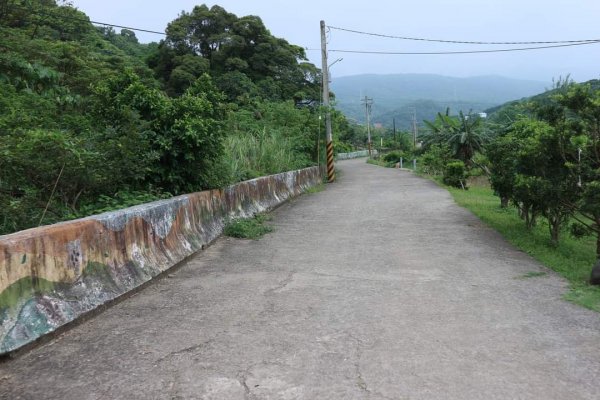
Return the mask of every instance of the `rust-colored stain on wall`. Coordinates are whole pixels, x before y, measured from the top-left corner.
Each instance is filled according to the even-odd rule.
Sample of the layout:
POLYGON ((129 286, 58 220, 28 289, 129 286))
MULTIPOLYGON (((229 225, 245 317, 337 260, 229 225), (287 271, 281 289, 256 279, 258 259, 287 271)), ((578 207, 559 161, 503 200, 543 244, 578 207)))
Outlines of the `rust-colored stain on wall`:
POLYGON ((219 236, 227 219, 248 216, 271 209, 288 199, 321 182, 318 167, 306 169, 258 178, 231 186, 223 190, 204 191, 77 220, 23 231, 0 237, 0 354, 12 351, 144 283, 196 252, 219 236))

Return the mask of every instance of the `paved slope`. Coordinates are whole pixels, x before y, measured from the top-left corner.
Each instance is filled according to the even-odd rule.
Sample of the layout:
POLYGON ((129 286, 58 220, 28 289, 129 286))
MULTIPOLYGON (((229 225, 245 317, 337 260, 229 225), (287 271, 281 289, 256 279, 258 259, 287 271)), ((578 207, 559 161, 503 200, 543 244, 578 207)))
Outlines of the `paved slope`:
POLYGON ((342 178, 323 192, 299 198, 274 211, 275 232, 256 242, 223 238, 169 276, 50 343, 16 359, 0 364, 0 398, 129 399, 490 399, 600 399, 600 315, 561 300, 567 284, 554 274, 525 280, 517 277, 542 268, 527 256, 514 249, 465 210, 455 206, 448 192, 407 172, 366 165, 364 159, 341 162, 342 178))

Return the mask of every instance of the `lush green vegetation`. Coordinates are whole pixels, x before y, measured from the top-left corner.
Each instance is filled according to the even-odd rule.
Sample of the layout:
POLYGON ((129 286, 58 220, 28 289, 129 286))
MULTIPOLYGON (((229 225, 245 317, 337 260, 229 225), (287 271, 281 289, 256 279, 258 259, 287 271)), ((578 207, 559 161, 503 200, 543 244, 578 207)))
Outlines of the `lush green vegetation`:
POLYGON ((571 232, 578 236, 592 235, 596 237, 596 255, 600 260, 600 91, 593 88, 591 84, 577 84, 566 81, 559 83, 552 94, 539 101, 526 104, 531 115, 523 115, 505 129, 488 147, 488 157, 490 161, 490 177, 492 186, 501 198, 504 207, 509 201, 516 206, 529 228, 535 226, 539 217, 543 217, 547 221, 551 239, 555 246, 559 244, 561 232, 571 223, 571 232))
MULTIPOLYGON (((566 299, 600 312, 600 288, 588 284, 590 272, 590 266, 595 262, 595 241, 590 237, 579 239, 569 235, 565 235, 557 246, 553 245, 547 236, 548 226, 547 221, 541 221, 530 230, 523 223, 516 208, 501 208, 492 189, 488 187, 474 186, 467 191, 450 187, 448 189, 458 204, 470 210, 483 221, 503 235, 509 242, 568 279, 571 284, 571 289, 566 295, 566 299)), ((539 272, 533 271, 524 277, 530 278, 540 276, 539 272)))
MULTIPOLYGON (((237 17, 218 6, 198 5, 168 24, 166 38, 159 43, 141 44, 131 30, 93 27, 86 15, 64 1, 44 0, 0 0, 0 132, 0 234, 193 191, 222 186, 236 181, 316 164, 322 160, 324 131, 320 117, 320 70, 306 61, 304 50, 270 34, 258 16, 237 17)), ((350 150, 361 143, 352 127, 340 113, 334 112, 333 122, 337 149, 350 150), (339 132, 347 136, 341 142, 339 132)))
POLYGON ((264 235, 273 231, 273 228, 264 223, 269 219, 263 214, 258 214, 251 218, 233 220, 226 224, 224 230, 224 234, 231 237, 256 240, 264 235))
POLYGON ((368 164, 376 165, 378 166, 391 168, 393 166, 389 163, 388 163, 381 159, 375 158, 371 158, 367 159, 367 161, 368 164))
POLYGON ((427 123, 430 132, 425 136, 419 164, 422 172, 435 176, 449 186, 463 190, 453 192, 458 202, 469 208, 518 246, 568 278, 575 288, 570 297, 597 310, 597 290, 586 286, 590 271, 596 260, 600 259, 600 88, 597 82, 578 84, 566 80, 557 82, 553 90, 521 102, 514 102, 498 110, 501 115, 494 116, 488 121, 460 113, 456 116, 438 114, 435 120, 427 123), (468 176, 486 175, 491 185, 489 192, 479 188, 468 189, 466 183, 468 176))

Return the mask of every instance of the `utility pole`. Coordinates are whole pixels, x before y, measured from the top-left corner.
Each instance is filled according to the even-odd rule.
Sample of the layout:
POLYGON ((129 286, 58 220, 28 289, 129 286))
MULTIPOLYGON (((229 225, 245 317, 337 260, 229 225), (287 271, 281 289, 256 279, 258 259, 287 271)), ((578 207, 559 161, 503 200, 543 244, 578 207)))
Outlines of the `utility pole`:
POLYGON ((416 108, 413 109, 412 118, 412 122, 413 142, 413 148, 416 149, 416 145, 417 141, 416 142, 417 135, 417 131, 416 112, 416 108))
POLYGON ((366 96, 365 96, 363 100, 361 101, 363 102, 365 106, 366 120, 367 125, 368 143, 368 149, 369 157, 372 157, 372 146, 370 128, 370 119, 371 107, 373 103, 373 99, 366 96))
POLYGON ((327 177, 329 184, 335 181, 334 153, 332 137, 331 115, 330 110, 329 85, 329 76, 326 44, 325 21, 321 20, 320 23, 321 41, 322 61, 322 77, 323 99, 323 105, 325 109, 326 144, 327 170, 327 177))

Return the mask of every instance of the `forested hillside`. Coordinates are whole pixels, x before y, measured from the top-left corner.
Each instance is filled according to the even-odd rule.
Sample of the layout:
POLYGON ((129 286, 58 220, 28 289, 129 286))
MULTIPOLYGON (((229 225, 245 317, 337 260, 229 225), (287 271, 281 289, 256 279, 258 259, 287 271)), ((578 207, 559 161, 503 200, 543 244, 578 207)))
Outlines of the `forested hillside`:
MULTIPOLYGON (((566 82, 562 80, 555 83, 557 87, 532 96, 517 100, 504 103, 500 105, 485 110, 488 115, 489 122, 500 124, 508 124, 514 122, 521 116, 525 116, 533 117, 535 113, 532 104, 548 104, 552 102, 554 96, 558 95, 562 85, 571 83, 567 77, 566 82)), ((600 90, 600 80, 592 80, 583 83, 591 88, 589 89, 596 91, 600 90)))
MULTIPOLYGON (((0 234, 178 194, 226 185, 235 181, 310 165, 317 162, 317 135, 321 132, 319 114, 320 70, 306 61, 304 50, 272 35, 257 16, 238 17, 217 6, 201 5, 183 13, 166 27, 166 36, 160 43, 140 44, 132 31, 93 26, 86 15, 62 1, 44 0, 0 0, 0 234)), ((340 114, 334 114, 336 132, 347 123, 340 114)))
POLYGON ((456 113, 460 110, 478 112, 509 101, 533 95, 542 91, 549 85, 541 82, 513 79, 496 76, 486 76, 459 78, 427 74, 392 74, 388 75, 360 75, 335 78, 332 83, 332 88, 336 95, 337 105, 347 116, 362 122, 365 120, 365 112, 361 102, 361 97, 368 96, 374 100, 372 111, 372 121, 381 123, 391 128, 394 117, 399 128, 407 129, 411 126, 413 110, 417 115, 417 121, 420 125, 423 120, 433 119, 438 112, 444 112, 447 108, 456 113))

